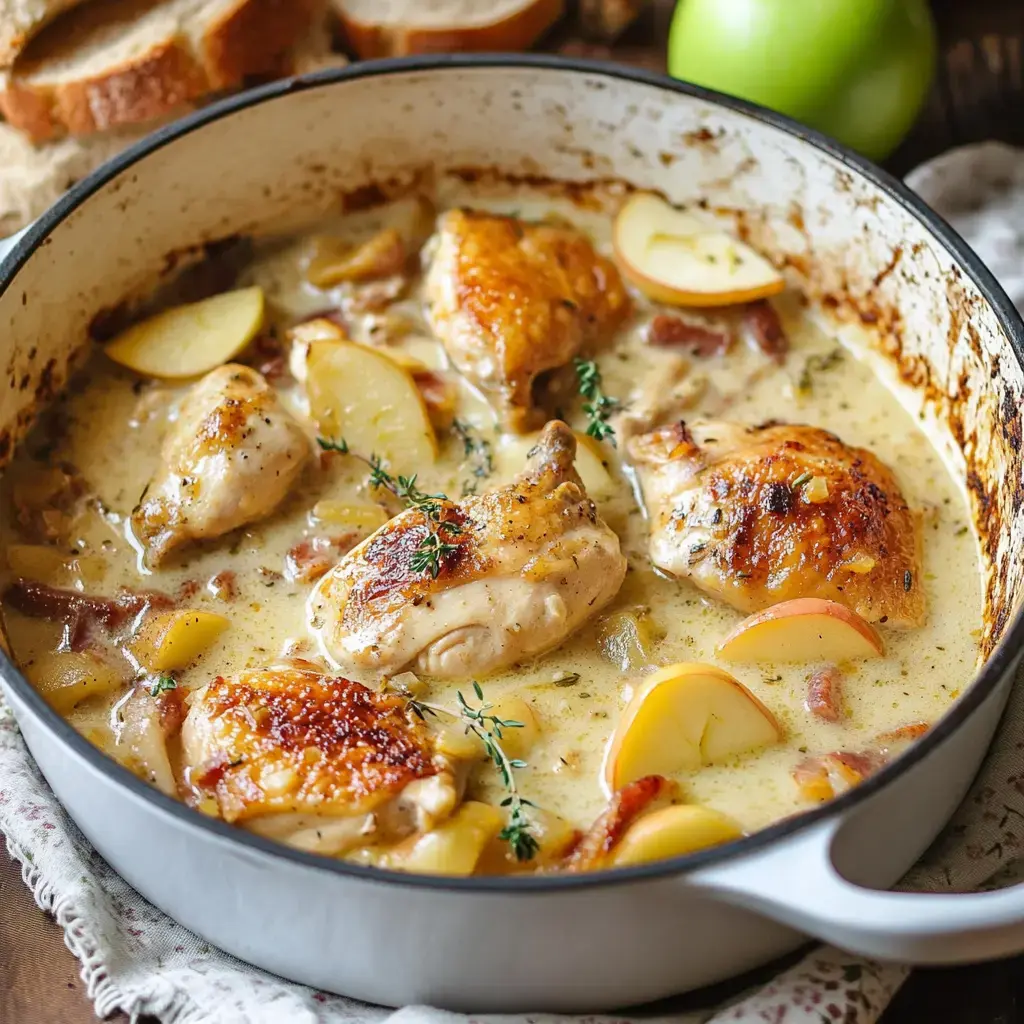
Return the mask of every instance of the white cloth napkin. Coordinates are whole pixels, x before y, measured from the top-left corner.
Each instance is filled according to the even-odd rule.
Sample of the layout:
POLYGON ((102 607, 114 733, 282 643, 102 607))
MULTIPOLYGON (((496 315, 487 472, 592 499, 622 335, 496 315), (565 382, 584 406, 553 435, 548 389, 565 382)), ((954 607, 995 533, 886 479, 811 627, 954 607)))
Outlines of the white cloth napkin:
MULTIPOLYGON (((214 949, 152 907, 102 861, 60 807, 29 756, 11 714, 0 698, 0 829, 40 907, 54 915, 72 952, 79 958, 87 991, 101 1018, 119 1010, 132 1016, 152 1015, 165 1024, 441 1024, 468 1024, 471 1019, 421 1006, 392 1011, 294 985, 250 967, 214 949)), ((939 840, 904 882, 903 888, 961 891, 1009 881, 1008 868, 1024 838, 1024 754, 1018 741, 1024 716, 1024 686, 1017 686, 992 751, 966 800, 939 840)), ((818 948, 765 985, 726 1004, 675 1013, 661 1005, 658 1016, 640 1012, 607 1019, 615 1024, 771 1024, 819 1024, 824 1020, 841 1020, 847 1024, 874 1024, 908 974, 907 969, 852 957, 830 948, 818 948)), ((992 143, 952 152, 910 174, 908 183, 951 220, 998 276, 1019 307, 1024 302, 1024 157, 1012 148, 992 143)), ((552 1024, 573 1019, 536 1013, 526 1017, 472 1017, 472 1024, 552 1024)), ((586 1024, 599 1024, 603 1019, 590 1016, 586 1024)))

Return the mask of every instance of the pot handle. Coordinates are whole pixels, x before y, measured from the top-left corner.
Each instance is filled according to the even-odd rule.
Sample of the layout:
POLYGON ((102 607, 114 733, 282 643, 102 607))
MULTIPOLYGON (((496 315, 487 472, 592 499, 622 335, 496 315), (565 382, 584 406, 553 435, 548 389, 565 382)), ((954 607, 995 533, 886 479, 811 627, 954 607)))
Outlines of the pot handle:
POLYGON ((833 863, 832 846, 843 821, 830 819, 790 839, 773 844, 765 850, 700 869, 687 877, 687 882, 731 904, 751 910, 846 951, 874 959, 921 965, 960 964, 1011 956, 1024 952, 1024 884, 982 893, 924 893, 883 891, 862 887, 841 876, 833 863))

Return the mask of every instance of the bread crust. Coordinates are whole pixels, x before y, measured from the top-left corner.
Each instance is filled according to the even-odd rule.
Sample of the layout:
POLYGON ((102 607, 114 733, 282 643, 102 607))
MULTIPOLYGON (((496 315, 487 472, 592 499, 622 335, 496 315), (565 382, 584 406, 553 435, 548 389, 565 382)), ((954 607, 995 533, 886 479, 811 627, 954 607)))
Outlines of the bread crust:
POLYGON ((14 0, 0 0, 0 69, 11 66, 30 41, 47 25, 61 13, 84 2, 84 0, 40 0, 33 10, 27 12, 14 0))
POLYGON ((85 136, 119 127, 145 123, 188 107, 212 93, 241 85, 246 77, 273 73, 283 53, 291 49, 306 32, 319 7, 316 0, 236 0, 206 26, 197 40, 183 32, 157 42, 131 59, 107 68, 96 74, 54 84, 19 76, 16 65, 0 84, 0 111, 8 122, 38 144, 65 135, 85 136))
POLYGON ((361 58, 365 59, 460 51, 510 51, 527 49, 565 13, 565 0, 529 0, 517 11, 498 22, 471 26, 440 26, 436 28, 416 28, 357 20, 349 14, 343 0, 332 0, 332 8, 350 48, 361 58))

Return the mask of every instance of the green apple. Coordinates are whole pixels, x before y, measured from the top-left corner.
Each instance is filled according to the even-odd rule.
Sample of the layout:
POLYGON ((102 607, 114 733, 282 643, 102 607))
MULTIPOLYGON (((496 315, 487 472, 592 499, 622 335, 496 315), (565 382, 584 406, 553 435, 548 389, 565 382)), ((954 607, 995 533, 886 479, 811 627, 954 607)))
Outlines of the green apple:
POLYGON ((673 76, 767 106, 826 133, 872 159, 881 160, 897 146, 912 125, 926 97, 936 60, 935 28, 926 0, 679 0, 669 36, 668 69, 673 76))

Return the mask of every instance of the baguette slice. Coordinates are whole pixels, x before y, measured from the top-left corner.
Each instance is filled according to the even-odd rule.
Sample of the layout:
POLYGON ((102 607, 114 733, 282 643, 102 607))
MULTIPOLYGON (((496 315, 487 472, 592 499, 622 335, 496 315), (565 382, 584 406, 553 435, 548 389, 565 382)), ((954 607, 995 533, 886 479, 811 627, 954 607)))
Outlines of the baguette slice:
POLYGON ((350 47, 362 59, 460 51, 509 51, 527 49, 564 14, 565 0, 398 0, 330 0, 350 47))
POLYGON ((0 0, 0 68, 9 67, 31 39, 62 12, 78 5, 84 0, 0 0))
POLYGON ((240 86, 246 77, 277 73, 282 57, 303 35, 319 13, 319 0, 95 0, 67 12, 34 39, 0 82, 0 109, 8 122, 39 143, 68 133, 80 136, 155 120, 213 93, 240 86))
MULTIPOLYGON (((77 181, 169 119, 164 118, 144 125, 114 130, 79 139, 67 136, 37 147, 9 125, 0 124, 0 238, 20 229, 40 215, 77 181)), ((301 74, 347 64, 347 58, 333 50, 330 32, 322 20, 315 24, 298 45, 281 58, 278 75, 301 74)))

